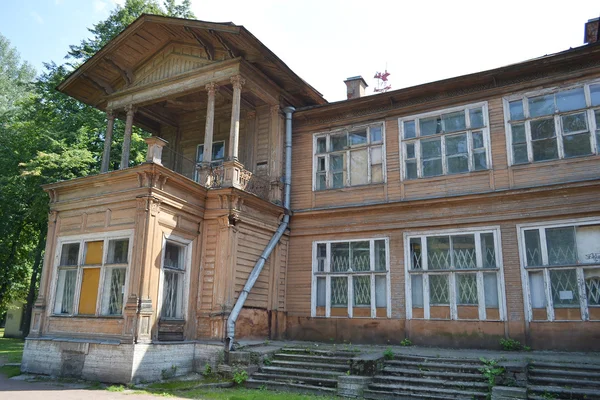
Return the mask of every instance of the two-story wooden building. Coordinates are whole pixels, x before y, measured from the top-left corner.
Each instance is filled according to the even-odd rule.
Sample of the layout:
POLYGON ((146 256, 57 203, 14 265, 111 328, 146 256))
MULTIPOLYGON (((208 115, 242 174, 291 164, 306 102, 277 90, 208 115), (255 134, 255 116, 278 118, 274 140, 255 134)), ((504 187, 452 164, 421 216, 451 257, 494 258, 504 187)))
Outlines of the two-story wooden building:
POLYGON ((584 46, 510 66, 361 98, 365 84, 361 77, 346 80, 350 99, 330 104, 242 26, 143 15, 71 75, 57 89, 108 113, 102 174, 47 185, 51 207, 43 273, 23 362, 23 370, 117 381, 153 379, 174 365, 182 373, 202 366, 235 338, 274 338, 371 343, 397 343, 407 337, 415 344, 494 348, 501 338, 514 338, 537 349, 600 350, 600 242, 600 46, 594 37, 584 46), (129 166, 129 143, 133 124, 152 132, 146 164, 129 166), (121 169, 108 172, 114 117, 126 119, 121 169))

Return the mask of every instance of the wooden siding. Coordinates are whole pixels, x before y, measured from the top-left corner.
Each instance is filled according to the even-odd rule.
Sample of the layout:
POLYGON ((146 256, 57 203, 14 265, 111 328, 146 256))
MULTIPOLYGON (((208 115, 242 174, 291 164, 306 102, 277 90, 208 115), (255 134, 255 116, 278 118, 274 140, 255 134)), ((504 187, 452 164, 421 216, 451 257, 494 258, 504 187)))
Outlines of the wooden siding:
MULTIPOLYGON (((295 128, 293 140, 292 210, 325 209, 353 205, 383 203, 449 197, 565 183, 593 179, 600 174, 600 155, 596 155, 513 166, 509 166, 503 103, 503 97, 516 93, 524 93, 546 87, 564 86, 576 83, 583 83, 600 77, 600 71, 595 71, 583 76, 575 73, 558 75, 537 84, 528 81, 506 88, 507 92, 488 96, 483 92, 473 94, 468 97, 452 97, 430 104, 425 103, 410 107, 397 107, 377 117, 377 113, 364 114, 357 118, 338 119, 335 123, 325 125, 300 123, 300 128, 295 128), (399 135, 398 118, 471 104, 478 102, 488 102, 489 149, 491 169, 483 171, 410 180, 401 180, 401 156, 399 152, 399 135), (387 183, 318 191, 313 191, 313 134, 366 123, 374 123, 379 121, 385 122, 386 162, 387 183)), ((302 110, 297 121, 304 122, 302 110)), ((326 105, 322 110, 328 110, 326 105)))

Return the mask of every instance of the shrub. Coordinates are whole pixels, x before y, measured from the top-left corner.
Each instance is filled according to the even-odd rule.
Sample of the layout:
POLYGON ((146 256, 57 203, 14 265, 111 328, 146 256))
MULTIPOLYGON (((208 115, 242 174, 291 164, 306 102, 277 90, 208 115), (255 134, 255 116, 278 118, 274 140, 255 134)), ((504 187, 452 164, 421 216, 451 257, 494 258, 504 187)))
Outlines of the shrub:
POLYGON ((500 344, 503 350, 508 351, 520 351, 522 350, 527 351, 531 351, 531 348, 528 346, 524 346, 518 341, 513 339, 507 338, 509 339, 500 339, 500 344))
POLYGON ((404 339, 400 342, 401 347, 402 346, 412 346, 412 343, 410 339, 406 338, 404 339))
POLYGON ((207 377, 211 376, 213 371, 212 370, 211 366, 207 363, 204 368, 203 373, 204 376, 207 377))
POLYGON ((233 377, 233 381, 238 385, 242 385, 248 378, 249 377, 247 371, 243 369, 236 369, 234 372, 233 377))
POLYGON ((389 348, 385 350, 383 354, 385 359, 388 360, 392 360, 394 358, 394 354, 390 347, 389 348))

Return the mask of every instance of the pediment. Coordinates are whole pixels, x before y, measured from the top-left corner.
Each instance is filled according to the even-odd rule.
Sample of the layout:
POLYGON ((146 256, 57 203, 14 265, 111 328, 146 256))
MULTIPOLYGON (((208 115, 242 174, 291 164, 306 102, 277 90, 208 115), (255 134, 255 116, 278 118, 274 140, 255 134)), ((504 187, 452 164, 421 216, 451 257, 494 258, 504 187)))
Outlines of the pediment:
POLYGON ((210 60, 203 49, 192 45, 175 43, 171 43, 158 52, 148 60, 141 65, 134 73, 134 83, 129 87, 137 87, 144 86, 162 81, 191 71, 222 60, 210 60))

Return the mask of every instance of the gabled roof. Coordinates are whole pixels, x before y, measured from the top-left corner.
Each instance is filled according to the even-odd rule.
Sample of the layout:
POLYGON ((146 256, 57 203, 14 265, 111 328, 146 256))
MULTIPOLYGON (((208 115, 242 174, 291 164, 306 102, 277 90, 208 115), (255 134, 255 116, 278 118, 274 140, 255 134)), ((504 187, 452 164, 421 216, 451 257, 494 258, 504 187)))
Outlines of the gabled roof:
POLYGON ((105 106, 104 97, 133 83, 136 70, 164 47, 174 42, 192 45, 201 49, 214 63, 240 57, 250 63, 287 93, 289 102, 296 107, 312 106, 327 103, 320 93, 294 73, 287 65, 245 28, 230 22, 219 23, 143 14, 117 36, 77 69, 58 86, 58 90, 87 104, 103 109, 105 106))

